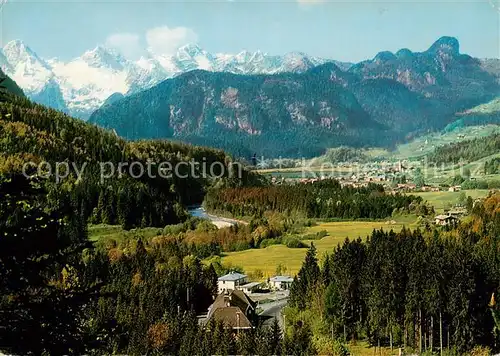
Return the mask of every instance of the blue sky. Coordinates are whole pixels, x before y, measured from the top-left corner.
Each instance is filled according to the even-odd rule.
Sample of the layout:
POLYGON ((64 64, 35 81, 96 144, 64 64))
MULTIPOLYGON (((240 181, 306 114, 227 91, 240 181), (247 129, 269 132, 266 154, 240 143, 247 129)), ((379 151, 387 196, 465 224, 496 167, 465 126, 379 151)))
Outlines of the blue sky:
POLYGON ((493 7, 493 0, 447 1, 442 2, 424 1, 337 1, 315 0, 261 1, 244 1, 240 0, 224 1, 165 1, 157 0, 152 2, 124 1, 37 1, 9 0, 3 8, 1 16, 1 34, 2 45, 13 39, 21 39, 43 58, 57 57, 66 61, 101 43, 116 47, 129 56, 136 57, 148 46, 156 52, 168 54, 180 45, 193 41, 210 52, 236 53, 244 49, 252 51, 259 50, 273 54, 280 54, 290 51, 301 51, 313 55, 347 61, 358 61, 375 56, 377 52, 384 50, 396 51, 405 47, 415 51, 425 50, 439 37, 445 35, 457 37, 461 44, 461 51, 478 57, 499 57, 499 11, 493 7))

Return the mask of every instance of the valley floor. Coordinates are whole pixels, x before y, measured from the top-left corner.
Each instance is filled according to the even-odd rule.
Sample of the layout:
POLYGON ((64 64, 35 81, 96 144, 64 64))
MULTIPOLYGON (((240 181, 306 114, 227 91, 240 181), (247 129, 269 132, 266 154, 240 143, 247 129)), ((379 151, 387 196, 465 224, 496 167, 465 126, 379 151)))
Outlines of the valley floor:
MULTIPOLYGON (((275 275, 279 265, 282 274, 295 275, 300 268, 307 250, 306 248, 290 248, 284 245, 273 245, 268 247, 227 253, 222 257, 223 264, 227 267, 240 267, 248 274, 256 279, 263 280, 275 275)), ((353 239, 360 237, 364 240, 375 229, 379 229, 400 231, 403 226, 410 228, 416 228, 417 218, 414 214, 385 219, 384 221, 350 221, 318 222, 315 226, 305 229, 304 235, 325 231, 328 235, 319 240, 302 240, 308 245, 312 242, 316 246, 320 261, 326 252, 332 252, 336 246, 343 243, 346 238, 353 239)), ((89 230, 89 238, 94 241, 114 240, 119 241, 129 237, 140 236, 144 238, 149 238, 162 234, 163 230, 158 228, 135 229, 128 231, 122 230, 120 226, 102 225, 90 225, 89 230)), ((423 192, 414 194, 420 196, 434 206, 437 214, 442 213, 444 209, 457 203, 461 192, 454 192, 442 191, 440 192, 423 192)), ((489 190, 468 190, 464 193, 475 199, 484 197, 488 194, 489 190)), ((229 219, 210 216, 214 224, 223 223, 219 228, 230 224, 229 219)))
MULTIPOLYGON (((242 267, 244 271, 250 275, 258 276, 262 274, 262 280, 276 275, 277 266, 281 266, 282 273, 289 275, 295 275, 299 270, 303 262, 307 249, 305 248, 289 248, 284 245, 273 245, 266 248, 248 250, 229 253, 223 257, 222 261, 225 265, 242 267)), ((317 249, 320 261, 325 252, 332 252, 337 245, 343 243, 346 238, 353 239, 360 237, 364 239, 375 229, 379 229, 400 231, 403 226, 411 227, 416 221, 416 216, 411 215, 395 218, 390 218, 386 221, 352 221, 330 222, 322 222, 317 225, 307 229, 304 234, 314 233, 322 231, 326 231, 328 235, 320 240, 303 240, 308 246, 312 241, 317 249)))

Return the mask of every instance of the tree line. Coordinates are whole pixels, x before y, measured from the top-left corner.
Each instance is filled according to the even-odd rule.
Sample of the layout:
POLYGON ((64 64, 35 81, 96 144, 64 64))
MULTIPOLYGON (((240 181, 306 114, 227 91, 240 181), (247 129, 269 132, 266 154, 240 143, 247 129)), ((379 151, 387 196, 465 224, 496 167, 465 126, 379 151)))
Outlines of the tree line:
POLYGON ((413 205, 422 203, 422 198, 413 196, 397 194, 391 195, 385 193, 382 186, 373 184, 361 188, 343 187, 337 180, 325 180, 310 184, 304 184, 258 187, 244 187, 221 189, 212 189, 207 193, 204 203, 208 210, 228 212, 234 216, 262 216, 264 212, 270 211, 288 214, 296 213, 308 218, 327 218, 358 219, 363 218, 376 219, 388 217, 396 210, 410 212, 413 205))
POLYGON ((479 138, 452 143, 436 148, 433 152, 428 155, 428 160, 437 164, 457 164, 461 161, 471 162, 497 153, 500 149, 500 134, 493 134, 488 136, 479 138))

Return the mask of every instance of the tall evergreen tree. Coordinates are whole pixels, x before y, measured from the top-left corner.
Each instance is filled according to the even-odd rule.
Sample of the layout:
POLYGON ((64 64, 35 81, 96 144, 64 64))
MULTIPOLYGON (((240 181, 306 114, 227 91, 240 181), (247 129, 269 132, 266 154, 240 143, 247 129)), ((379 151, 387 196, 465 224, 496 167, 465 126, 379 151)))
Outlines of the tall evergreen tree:
POLYGON ((88 305, 94 289, 84 282, 81 272, 80 258, 82 250, 87 247, 85 228, 78 215, 66 200, 47 202, 47 193, 36 180, 29 180, 21 174, 0 178, 0 250, 0 289, 2 297, 0 301, 0 349, 9 353, 22 354, 53 354, 84 353, 88 344, 81 326, 85 317, 83 308, 88 305))

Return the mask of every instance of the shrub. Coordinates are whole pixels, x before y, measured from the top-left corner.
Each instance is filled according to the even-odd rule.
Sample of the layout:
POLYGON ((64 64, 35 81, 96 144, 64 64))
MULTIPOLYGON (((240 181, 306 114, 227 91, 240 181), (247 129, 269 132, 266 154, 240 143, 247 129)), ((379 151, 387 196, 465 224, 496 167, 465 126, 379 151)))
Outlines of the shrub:
POLYGON ((472 356, 489 356, 492 354, 491 349, 487 348, 489 347, 480 346, 476 346, 470 351, 469 355, 472 356))
POLYGON ((309 234, 303 235, 300 238, 300 240, 319 240, 328 235, 327 231, 325 230, 323 230, 316 233, 309 234))
POLYGON ((167 324, 163 323, 158 323, 150 326, 148 330, 147 335, 148 342, 152 348, 156 349, 160 349, 166 346, 170 340, 172 336, 171 329, 167 324))
POLYGON ((337 356, 345 356, 349 355, 349 351, 345 345, 341 341, 337 340, 333 340, 323 336, 314 339, 314 343, 315 347, 320 355, 337 356))
POLYGON ((248 242, 244 241, 238 241, 233 243, 229 246, 228 251, 232 252, 241 251, 247 250, 251 248, 250 244, 248 242))
POLYGON ((292 238, 288 238, 285 242, 287 247, 290 248, 307 248, 308 246, 297 238, 293 237, 292 238))
POLYGON ((282 243, 282 239, 280 238, 269 238, 261 241, 259 247, 261 248, 265 248, 269 246, 274 245, 280 244, 282 243))

